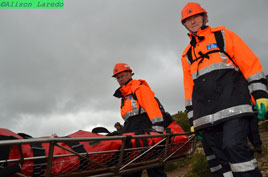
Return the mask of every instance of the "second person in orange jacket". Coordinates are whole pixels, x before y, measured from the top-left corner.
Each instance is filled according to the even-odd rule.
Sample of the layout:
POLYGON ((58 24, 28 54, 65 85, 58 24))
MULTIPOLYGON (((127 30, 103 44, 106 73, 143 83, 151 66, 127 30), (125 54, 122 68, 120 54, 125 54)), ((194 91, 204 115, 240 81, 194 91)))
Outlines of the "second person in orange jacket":
POLYGON ((150 88, 148 84, 145 80, 132 80, 132 71, 128 65, 124 63, 117 63, 114 68, 114 72, 113 77, 115 77, 121 87, 115 91, 114 97, 121 98, 121 115, 125 122, 123 130, 124 133, 129 132, 133 132, 138 129, 152 129, 158 132, 164 132, 164 120, 160 109, 158 103, 155 98, 153 92, 150 88))
MULTIPOLYGON (((164 119, 162 114, 158 103, 155 98, 154 93, 151 89, 148 84, 145 80, 138 80, 132 79, 133 72, 131 68, 125 63, 118 63, 114 66, 113 73, 113 77, 115 77, 120 86, 115 92, 114 96, 121 99, 121 115, 125 122, 121 133, 135 132, 150 131, 155 131, 161 133, 164 131, 164 119)), ((154 167, 156 168, 147 169, 148 177, 166 177, 164 170, 164 166, 154 167)), ((123 175, 123 177, 140 177, 143 171, 139 171, 129 174, 123 175)))

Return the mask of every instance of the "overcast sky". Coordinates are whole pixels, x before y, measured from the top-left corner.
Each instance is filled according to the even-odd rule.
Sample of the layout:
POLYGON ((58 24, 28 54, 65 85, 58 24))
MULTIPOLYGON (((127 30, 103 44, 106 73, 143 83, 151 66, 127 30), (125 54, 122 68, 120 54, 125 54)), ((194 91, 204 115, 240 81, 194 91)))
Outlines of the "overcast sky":
MULTIPOLYGON (((0 18, 0 127, 9 129, 15 132, 24 132, 36 137, 49 135, 53 133, 63 136, 78 130, 85 130, 89 131, 95 126, 103 126, 112 131, 114 123, 118 121, 123 123, 119 109, 120 100, 112 96, 114 92, 119 86, 115 79, 111 77, 114 65, 118 62, 128 63, 135 73, 134 79, 146 79, 149 84, 168 112, 174 114, 184 110, 184 95, 180 57, 184 49, 189 42, 186 29, 180 24, 180 16, 181 10, 188 1, 184 0, 65 0, 65 8, 60 10, 42 10, 38 9, 34 10, 0 9, 0 18)), ((257 55, 262 63, 265 74, 268 74, 268 37, 267 33, 268 25, 268 0, 226 0, 222 1, 216 0, 203 0, 199 1, 208 12, 210 26, 224 25, 239 35, 257 55)))

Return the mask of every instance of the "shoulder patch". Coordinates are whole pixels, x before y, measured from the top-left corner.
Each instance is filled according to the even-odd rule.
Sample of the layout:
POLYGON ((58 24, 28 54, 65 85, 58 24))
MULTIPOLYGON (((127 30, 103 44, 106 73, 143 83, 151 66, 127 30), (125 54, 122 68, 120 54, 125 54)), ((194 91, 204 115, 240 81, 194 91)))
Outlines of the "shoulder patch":
POLYGON ((221 31, 226 29, 225 26, 218 26, 211 29, 212 32, 221 31))

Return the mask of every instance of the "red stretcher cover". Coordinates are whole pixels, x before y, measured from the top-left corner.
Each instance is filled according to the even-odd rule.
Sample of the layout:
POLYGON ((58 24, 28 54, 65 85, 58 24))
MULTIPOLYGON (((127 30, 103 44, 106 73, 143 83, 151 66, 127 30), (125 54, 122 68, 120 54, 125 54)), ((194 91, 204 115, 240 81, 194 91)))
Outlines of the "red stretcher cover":
MULTIPOLYGON (((60 142, 59 145, 79 153, 84 153, 92 162, 77 156, 71 156, 57 157, 53 158, 51 174, 62 174, 70 172, 78 171, 101 168, 102 165, 106 167, 108 162, 111 165, 116 165, 119 153, 112 152, 115 150, 119 150, 122 144, 122 140, 105 140, 101 141, 72 142, 60 142), (95 152, 102 152, 105 151, 109 151, 106 153, 101 153, 96 155, 95 152)), ((39 144, 27 144, 7 146, 0 146, 0 161, 2 161, 0 165, 5 168, 0 168, 0 173, 4 176, 9 176, 18 172, 26 176, 46 176, 47 159, 35 160, 23 160, 23 159, 32 157, 43 156, 48 156, 49 150, 49 143, 41 143, 39 144), (21 162, 4 162, 2 160, 21 159, 21 162)), ((158 137, 156 138, 147 138, 146 140, 130 138, 130 146, 127 145, 126 148, 133 148, 137 147, 137 141, 139 141, 138 145, 141 147, 145 145, 151 146, 163 139, 158 137)), ((0 128, 0 144, 1 140, 20 139, 26 138, 7 129, 0 128)), ((66 138, 97 137, 107 137, 104 135, 80 130, 78 131, 66 136, 66 138)), ((174 120, 168 127, 170 133, 184 133, 183 129, 174 120)), ((170 141, 175 144, 178 143, 183 143, 188 141, 188 136, 186 135, 171 137, 170 141)), ((60 155, 71 154, 71 153, 57 146, 54 146, 53 156, 60 155)), ((178 153, 183 153, 189 150, 191 146, 186 146, 178 153)), ((134 135, 134 133, 126 133, 122 136, 129 136, 134 135)), ((159 133, 154 132, 150 132, 146 134, 154 135, 159 133)), ((174 151, 177 146, 171 147, 170 151, 174 151)))

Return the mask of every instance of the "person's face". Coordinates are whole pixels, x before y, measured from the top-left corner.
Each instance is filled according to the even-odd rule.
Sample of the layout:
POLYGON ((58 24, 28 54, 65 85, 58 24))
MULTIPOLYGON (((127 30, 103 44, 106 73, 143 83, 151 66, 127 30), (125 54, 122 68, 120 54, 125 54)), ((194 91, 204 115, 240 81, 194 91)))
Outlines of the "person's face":
POLYGON ((126 84, 126 82, 130 80, 132 76, 132 73, 127 71, 128 72, 122 72, 117 74, 115 77, 117 80, 120 86, 124 86, 122 85, 126 84))
MULTIPOLYGON (((192 16, 186 19, 184 23, 185 26, 190 32, 195 33, 200 29, 198 28, 201 28, 203 24, 203 19, 204 21, 203 15, 199 14, 192 16)), ((207 16, 205 16, 205 21, 207 21, 207 16)))

